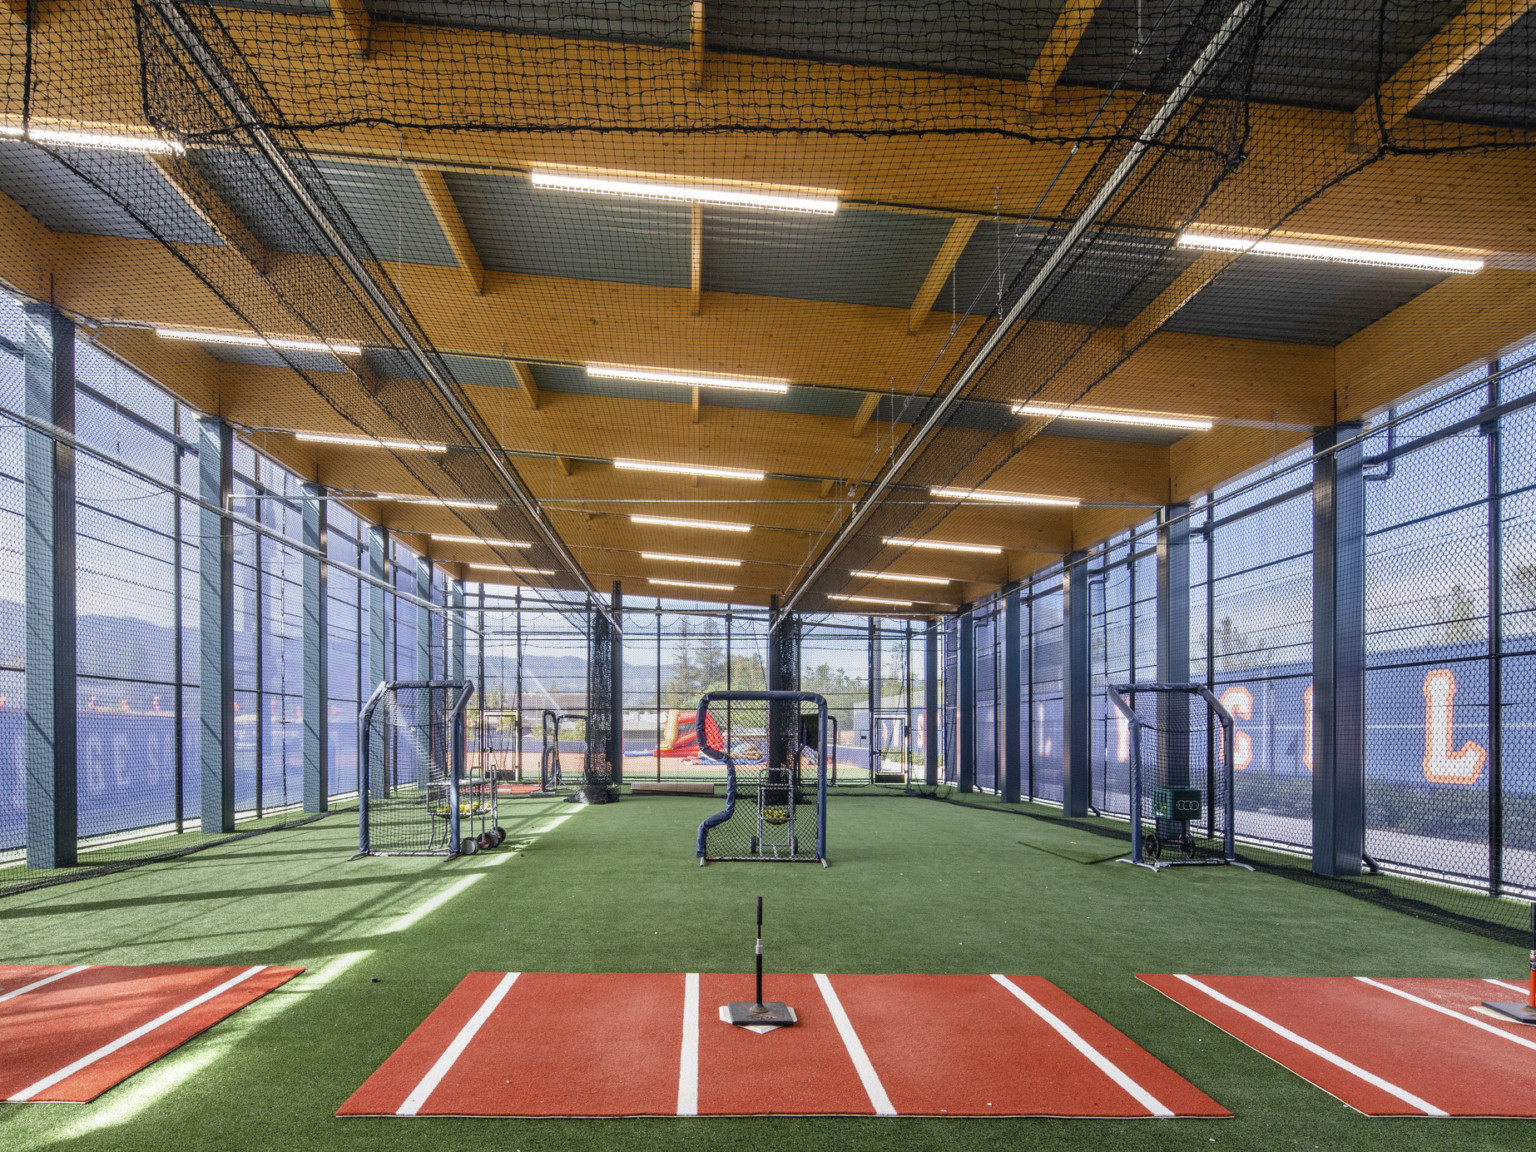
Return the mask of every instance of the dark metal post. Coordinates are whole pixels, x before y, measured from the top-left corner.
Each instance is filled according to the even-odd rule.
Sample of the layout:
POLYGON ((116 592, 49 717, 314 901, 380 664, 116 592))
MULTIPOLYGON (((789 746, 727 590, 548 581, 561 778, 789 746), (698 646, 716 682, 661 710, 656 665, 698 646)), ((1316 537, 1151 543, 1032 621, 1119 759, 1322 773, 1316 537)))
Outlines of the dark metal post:
MULTIPOLYGON (((77 668, 75 499, 76 477, 74 448, 30 427, 25 433, 25 659, 26 865, 30 868, 55 868, 76 865, 78 829, 76 682, 77 668)), ((24 306, 24 377, 26 415, 71 434, 75 431, 75 330, 72 322, 48 303, 30 302, 24 306)))
POLYGON ((976 760, 976 697, 975 626, 973 612, 967 611, 961 616, 959 624, 959 645, 957 665, 958 691, 956 723, 957 751, 957 790, 963 794, 974 791, 976 760))
POLYGON ((1063 803, 1065 815, 1087 816, 1091 788, 1090 721, 1090 598, 1086 552, 1073 552, 1066 557, 1063 578, 1063 691, 1063 803))
POLYGON ((1023 707, 1021 633, 1022 593, 1016 588, 1006 595, 1002 623, 1004 632, 1003 643, 1004 674, 1001 706, 1003 711, 1002 798, 1005 803, 1020 802, 1023 751, 1021 713, 1023 707))
POLYGON ((432 651, 432 636, 436 614, 428 605, 432 602, 433 586, 433 563, 430 557, 424 555, 417 558, 415 592, 421 602, 416 605, 416 660, 415 677, 421 680, 432 680, 437 678, 437 670, 433 668, 432 651))
POLYGON ((1352 422, 1319 432, 1313 440, 1318 459, 1314 465, 1313 680, 1314 743, 1313 754, 1313 871, 1324 876, 1359 875, 1364 851, 1365 667, 1365 493, 1361 443, 1357 440, 1344 449, 1335 446, 1358 435, 1361 425, 1352 422))
POLYGON ((615 785, 623 782, 624 749, 623 635, 621 631, 623 606, 621 582, 615 579, 612 583, 610 608, 613 627, 610 654, 611 669, 610 682, 610 702, 611 712, 609 760, 612 767, 612 780, 615 785))
POLYGON ((939 649, 938 620, 930 619, 926 624, 924 640, 925 673, 924 677, 925 763, 924 781, 927 786, 937 787, 939 774, 939 649))
MULTIPOLYGON (((367 545, 368 573, 374 580, 388 582, 389 588, 379 583, 368 584, 369 682, 361 694, 367 699, 383 683, 390 679, 391 664, 390 651, 392 637, 388 616, 390 590, 393 586, 391 571, 389 530, 381 526, 369 526, 367 545)), ((374 795, 385 794, 389 766, 386 760, 386 750, 381 731, 369 730, 369 757, 370 769, 368 779, 359 781, 359 789, 371 789, 374 795)))
MULTIPOLYGON (((1504 845, 1502 791, 1502 715, 1503 689, 1502 678, 1503 624, 1502 451, 1500 422, 1496 419, 1482 426, 1487 443, 1487 462, 1488 668, 1488 825, 1489 865, 1488 888, 1491 895, 1499 895, 1502 889, 1504 845)), ((1499 360, 1493 360, 1489 366, 1488 406, 1500 403, 1499 360)))
MULTIPOLYGON (((1157 529, 1156 576, 1156 680, 1163 683, 1187 683, 1190 679, 1190 538, 1187 502, 1165 506, 1157 529)), ((1184 692, 1156 694, 1157 725, 1162 737, 1157 741, 1157 768, 1160 779, 1171 786, 1187 786, 1190 782, 1190 696, 1184 692)), ((1207 780, 1204 789, 1208 805, 1214 798, 1213 780, 1207 780)), ((1173 835, 1173 829, 1159 826, 1159 835, 1173 835)), ((1214 771, 1214 764, 1208 764, 1208 776, 1214 771)))
MULTIPOLYGON (((330 787, 329 690, 328 564, 308 552, 302 557, 302 592, 303 614, 302 637, 303 720, 303 810, 308 813, 327 812, 330 787)), ((328 547, 328 520, 325 488, 317 484, 303 485, 302 528, 304 545, 325 555, 328 547)))
MULTIPOLYGON (((448 592, 452 609, 451 616, 445 618, 445 627, 451 623, 446 656, 448 665, 447 678, 454 680, 464 680, 466 673, 467 644, 466 629, 465 593, 463 581, 454 577, 449 583, 448 592)), ((477 687, 481 697, 479 704, 483 712, 485 704, 486 680, 483 659, 477 677, 477 687)))
POLYGON ((235 749, 233 683, 233 524, 222 512, 227 511, 233 487, 233 431, 229 424, 215 417, 200 421, 199 466, 201 497, 205 505, 200 512, 200 692, 201 830, 207 834, 234 830, 235 749))

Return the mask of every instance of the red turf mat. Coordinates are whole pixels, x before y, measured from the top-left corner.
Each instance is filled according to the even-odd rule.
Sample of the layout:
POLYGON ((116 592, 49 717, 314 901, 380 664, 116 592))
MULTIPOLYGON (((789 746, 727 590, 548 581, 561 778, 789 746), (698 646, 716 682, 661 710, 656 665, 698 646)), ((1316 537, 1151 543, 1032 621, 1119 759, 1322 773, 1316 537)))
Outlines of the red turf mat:
POLYGON ((474 973, 465 979, 338 1112, 342 1115, 600 1116, 713 1115, 865 1115, 1228 1116, 1224 1109, 1049 982, 1037 977, 898 975, 843 976, 773 975, 768 993, 793 1005, 800 1023, 759 1035, 719 1021, 720 1005, 752 998, 752 978, 738 975, 474 973))
POLYGON ((1386 1116, 1536 1117, 1536 1028, 1496 1019, 1479 1008, 1484 1000, 1523 1000, 1524 992, 1518 983, 1457 979, 1255 977, 1142 975, 1139 979, 1363 1114, 1386 1116))
POLYGON ((299 973, 303 968, 147 966, 0 966, 0 1098, 10 1102, 86 1102, 299 973))

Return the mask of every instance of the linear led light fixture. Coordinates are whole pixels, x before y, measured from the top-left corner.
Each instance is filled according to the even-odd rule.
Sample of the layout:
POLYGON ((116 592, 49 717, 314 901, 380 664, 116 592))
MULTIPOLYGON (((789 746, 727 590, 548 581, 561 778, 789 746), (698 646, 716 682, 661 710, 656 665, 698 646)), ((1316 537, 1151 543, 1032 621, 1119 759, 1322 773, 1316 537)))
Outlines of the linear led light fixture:
POLYGON ((1181 233, 1177 242, 1179 247, 1209 250, 1234 251, 1260 255, 1379 266, 1459 274, 1473 274, 1485 267, 1482 259, 1438 256, 1410 250, 1392 250, 1269 239, 1256 240, 1241 236, 1197 232, 1192 230, 1181 233))
POLYGON ((472 544, 519 549, 524 549, 532 547, 531 543, 503 539, 487 538, 463 535, 440 534, 432 533, 430 539, 437 541, 472 544))
POLYGON ((885 545, 944 551, 951 551, 975 554, 1000 555, 1004 549, 998 546, 968 544, 964 543, 906 538, 882 538, 885 545))
POLYGON ((1039 404, 1031 402, 1019 402, 1012 405, 1014 415, 1036 416, 1056 420, 1067 420, 1199 431, 1209 431, 1213 426, 1213 420, 1204 417, 1182 416, 1086 409, 1039 404))
POLYGON ((23 125, 12 122, 0 125, 0 136, 28 140, 37 143, 101 150, 126 151, 144 154, 184 154, 187 149, 178 141, 159 137, 127 133, 88 132, 23 125))
POLYGON ((941 488, 930 488, 930 495, 940 498, 987 503, 1029 506, 1075 507, 1079 505, 1079 499, 1073 498, 973 489, 941 488))
POLYGON ((868 596, 841 594, 828 594, 828 598, 834 600, 898 607, 913 607, 913 601, 889 599, 868 596))
POLYGON ((570 191, 673 201, 695 202, 831 215, 836 213, 839 203, 835 197, 798 195, 775 191, 754 191, 746 188, 696 183, 631 179, 534 169, 530 176, 533 187, 570 191))
POLYGON ((851 574, 856 577, 879 580, 911 582, 935 585, 948 585, 952 583, 952 579, 918 575, 895 573, 880 573, 868 571, 851 570, 851 574))
POLYGON ((671 463, 615 459, 613 463, 616 468, 621 469, 718 478, 760 481, 766 478, 762 471, 671 463))
POLYGON ((448 445, 406 440, 382 439, 369 437, 300 432, 295 432, 295 437, 298 441, 408 451, 423 451, 433 453, 447 453, 448 445))
POLYGON ((342 343, 330 343, 316 340, 281 337, 263 337, 258 335, 221 332, 156 328, 156 335, 162 338, 214 344, 248 347, 269 347, 287 350, 321 352, 339 356, 345 355, 357 356, 363 354, 360 345, 342 343))
POLYGON ((723 558, 691 556, 676 554, 645 552, 640 552, 641 557, 647 560, 687 563, 693 563, 716 566, 733 567, 741 567, 741 560, 723 558))
POLYGON ((647 582, 652 585, 681 587, 719 591, 734 591, 734 585, 670 579, 650 578, 647 582))
POLYGON ((633 514, 629 517, 632 523, 655 526, 672 527, 705 530, 726 531, 744 534, 751 531, 751 525, 737 523, 709 521, 633 514))
POLYGON ((595 378, 623 380, 782 394, 788 393, 790 381, 779 379, 677 371, 661 369, 608 364, 587 364, 586 369, 587 376, 595 378))
POLYGON ((512 566, 486 563, 470 562, 467 567, 480 569, 525 574, 554 575, 556 571, 530 567, 512 566))
POLYGON ((405 494, 377 493, 372 498, 378 500, 438 506, 463 509, 494 510, 499 507, 498 503, 458 499, 449 499, 417 496, 405 494))

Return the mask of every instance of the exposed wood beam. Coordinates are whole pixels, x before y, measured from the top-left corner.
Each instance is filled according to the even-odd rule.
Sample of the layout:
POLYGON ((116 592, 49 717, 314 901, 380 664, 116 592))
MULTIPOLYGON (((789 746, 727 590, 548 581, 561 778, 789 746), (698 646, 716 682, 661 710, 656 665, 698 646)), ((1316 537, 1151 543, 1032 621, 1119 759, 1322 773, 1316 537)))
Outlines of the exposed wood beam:
POLYGON ((474 294, 479 295, 484 291, 485 274, 480 258, 442 173, 431 168, 417 167, 415 171, 419 184, 474 294))
POLYGON ((531 368, 528 364, 518 361, 512 361, 511 366, 514 374, 520 386, 520 391, 525 398, 530 409, 538 410, 540 402, 540 391, 531 368))
POLYGON ((342 355, 337 358, 356 376, 370 395, 377 396, 380 386, 380 380, 377 374, 362 356, 342 355))
POLYGON ((1040 116, 1102 0, 1066 0, 1048 38, 1036 59, 1025 85, 1024 111, 1032 121, 1040 116))
POLYGON ((260 272, 265 272, 269 264, 269 253, 239 215, 208 183, 194 165, 182 156, 170 155, 149 155, 148 159, 177 193, 227 246, 237 251, 260 272))
POLYGON ((692 0, 690 11, 691 51, 691 70, 689 80, 689 87, 694 90, 701 90, 705 81, 706 43, 705 0, 692 0))
POLYGON ((556 456, 556 463, 563 476, 570 477, 574 473, 576 466, 576 461, 569 457, 563 456, 556 456))
POLYGON ((701 422, 701 388, 696 385, 691 388, 691 421, 696 424, 701 422))
POLYGON ((6 8, 11 21, 25 27, 29 18, 29 0, 6 0, 6 8))
POLYGON ((1500 36, 1536 6, 1536 0, 1473 0, 1449 21, 1356 110, 1353 135, 1356 147, 1366 149, 1373 146, 1379 134, 1389 134, 1417 105, 1449 81, 1500 36))
POLYGON ((1133 349, 1141 344, 1160 328, 1233 262, 1237 259, 1238 253, 1218 251, 1203 252, 1121 330, 1120 339, 1121 346, 1126 349, 1133 349))
POLYGON ((979 222, 978 217, 958 217, 953 222, 911 306, 908 322, 908 332, 915 332, 921 327, 943 287, 968 244, 979 222))
POLYGON ((851 437, 855 439, 860 438, 878 409, 882 394, 877 392, 870 392, 863 399, 857 412, 852 420, 850 432, 851 437))
POLYGON ((698 315, 701 308, 703 246, 703 205, 695 200, 691 206, 690 286, 689 303, 689 311, 691 315, 698 315))
POLYGON ((331 13, 344 41, 349 47, 352 55, 365 60, 369 55, 373 30, 373 23, 364 0, 329 0, 331 13))

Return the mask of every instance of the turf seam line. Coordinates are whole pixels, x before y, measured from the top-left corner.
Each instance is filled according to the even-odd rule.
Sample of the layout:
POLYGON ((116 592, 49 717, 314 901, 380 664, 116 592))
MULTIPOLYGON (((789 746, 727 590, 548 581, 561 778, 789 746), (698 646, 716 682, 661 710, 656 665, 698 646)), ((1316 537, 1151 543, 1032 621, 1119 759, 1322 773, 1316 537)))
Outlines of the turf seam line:
POLYGON ((486 1021, 498 1006, 520 974, 515 972, 505 974, 485 1000, 403 1102, 396 1112, 396 1116, 415 1116, 450 1070, 486 1021))
POLYGON ((28 984, 0 996, 1 1003, 69 976, 88 969, 91 965, 77 965, 28 984))
POLYGON ((1191 976, 1175 973, 1175 978, 1186 983, 1272 1032, 1428 1115, 1446 1117, 1448 1113, 1385 1079, 1360 1067, 1270 1019, 1262 1014, 1217 991, 1191 976))
POLYGON ((873 1107, 877 1115, 893 1116, 897 1114, 843 1006, 826 974, 817 973, 813 976, 873 1107))
POLYGON ((153 1031, 267 969, 265 965, 251 967, 234 977, 149 1021, 38 1081, 8 1098, 8 1102, 24 1102, 153 1031))
POLYGON ((1415 995, 1363 976, 1357 976, 1356 979, 1368 985, 1382 990, 1436 1012, 1453 1018, 1531 1050, 1536 1050, 1536 1043, 1520 1036, 1415 995))
POLYGON ((1176 1114, 1090 1044, 1068 1025, 1004 975, 994 973, 991 977, 1046 1023, 1109 1078, 1152 1114, 1159 1117, 1172 1117, 1176 1114))
POLYGON ((685 978, 683 1028, 676 1115, 681 1116, 696 1116, 698 1110, 700 980, 699 973, 686 973, 685 978))

